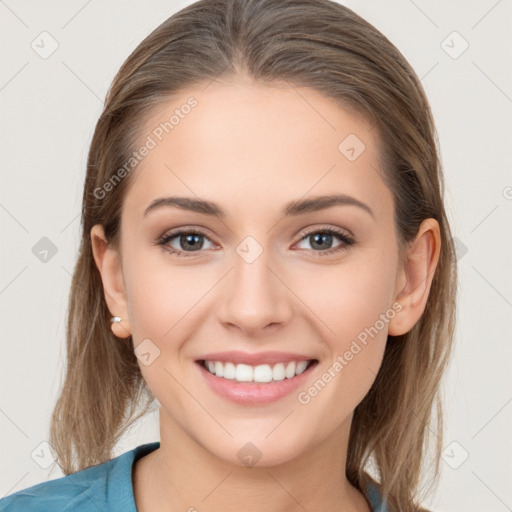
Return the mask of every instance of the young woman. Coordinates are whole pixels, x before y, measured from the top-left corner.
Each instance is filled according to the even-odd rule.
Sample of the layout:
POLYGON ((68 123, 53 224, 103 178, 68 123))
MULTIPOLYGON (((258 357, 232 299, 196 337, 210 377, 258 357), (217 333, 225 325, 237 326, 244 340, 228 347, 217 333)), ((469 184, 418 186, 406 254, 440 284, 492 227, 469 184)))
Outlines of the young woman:
POLYGON ((69 304, 66 379, 54 412, 50 441, 65 476, 18 492, 0 501, 0 510, 247 511, 417 511, 427 490, 420 485, 431 431, 435 434, 432 483, 436 481, 442 443, 442 415, 437 392, 451 353, 455 317, 456 271, 454 249, 443 203, 443 185, 434 121, 419 79, 399 51, 380 32, 349 9, 329 0, 200 0, 172 16, 149 35, 124 62, 110 89, 90 147, 83 198, 81 247, 74 273, 69 304), (129 425, 147 412, 156 399, 160 407, 160 439, 112 458, 112 450, 129 425))

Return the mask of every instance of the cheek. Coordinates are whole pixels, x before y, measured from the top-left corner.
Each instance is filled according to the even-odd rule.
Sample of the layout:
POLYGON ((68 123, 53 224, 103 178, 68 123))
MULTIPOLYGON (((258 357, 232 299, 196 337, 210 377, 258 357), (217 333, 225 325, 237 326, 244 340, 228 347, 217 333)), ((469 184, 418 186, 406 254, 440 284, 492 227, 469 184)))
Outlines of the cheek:
MULTIPOLYGON (((166 255, 144 254, 134 254, 126 267, 127 283, 127 292, 132 332, 136 343, 138 339, 153 337, 157 340, 163 341, 170 338, 175 325, 191 311, 198 300, 213 285, 208 283, 208 279, 193 266, 185 267, 174 266, 166 260, 166 255)), ((153 249, 153 253, 158 254, 159 250, 153 249)))
POLYGON ((309 273, 311 277, 307 279, 297 276, 292 284, 294 291, 315 314, 317 324, 322 323, 332 339, 337 340, 341 348, 349 340, 356 337, 367 328, 372 327, 391 306, 390 300, 393 292, 395 277, 394 271, 395 263, 392 257, 385 258, 377 257, 377 250, 362 257, 355 257, 347 260, 339 265, 320 268, 313 270, 309 273))
MULTIPOLYGON (((354 408, 371 387, 380 366, 386 345, 389 321, 396 315, 391 303, 395 274, 395 261, 392 254, 382 258, 382 251, 373 251, 364 257, 348 260, 343 264, 316 272, 313 279, 308 280, 308 285, 303 281, 296 280, 294 290, 315 314, 311 317, 322 337, 326 351, 326 367, 323 372, 324 381, 333 382, 330 392, 341 393, 354 408)), ((329 392, 323 395, 327 398, 334 398, 329 392)))
POLYGON ((175 409, 185 411, 187 404, 187 395, 180 392, 180 387, 172 377, 176 374, 175 369, 181 365, 181 357, 186 355, 180 350, 197 327, 197 316, 201 309, 198 301, 212 285, 207 283, 208 279, 199 278, 201 273, 191 267, 174 267, 166 260, 165 255, 159 257, 154 255, 158 251, 154 249, 149 253, 132 253, 125 270, 130 320, 134 349, 139 346, 150 354, 148 365, 139 358, 139 366, 146 384, 162 404, 171 396, 175 409))
POLYGON ((297 400, 301 407, 301 412, 307 416, 323 418, 323 427, 327 433, 334 429, 350 415, 367 394, 374 382, 382 362, 387 340, 387 322, 383 319, 388 309, 385 304, 386 290, 378 290, 373 286, 355 286, 335 293, 329 307, 322 310, 322 320, 330 327, 322 329, 322 336, 326 357, 315 378, 304 388, 298 391, 297 400))

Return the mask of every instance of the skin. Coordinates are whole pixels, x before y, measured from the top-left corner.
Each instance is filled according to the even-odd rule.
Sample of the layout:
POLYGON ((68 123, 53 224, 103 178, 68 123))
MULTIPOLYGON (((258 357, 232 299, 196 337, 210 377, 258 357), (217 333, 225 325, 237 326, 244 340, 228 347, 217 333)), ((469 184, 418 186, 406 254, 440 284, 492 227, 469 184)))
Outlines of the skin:
POLYGON ((148 337, 161 354, 147 366, 138 361, 144 379, 160 404, 160 448, 136 462, 133 475, 135 501, 139 511, 188 510, 235 510, 280 512, 300 510, 370 511, 365 498, 345 477, 346 454, 353 411, 371 388, 381 363, 388 334, 399 335, 410 330, 423 313, 440 251, 440 228, 433 218, 423 222, 405 260, 400 260, 393 218, 393 198, 378 172, 378 134, 359 116, 345 110, 315 90, 284 85, 260 86, 242 80, 190 89, 165 105, 146 122, 141 140, 193 95, 199 103, 139 164, 125 198, 121 219, 121 244, 117 249, 107 244, 100 224, 91 229, 94 256, 110 312, 124 320, 113 327, 119 337, 133 336, 135 348, 148 337), (402 308, 307 406, 299 403, 295 392, 271 404, 252 406, 234 404, 218 396, 205 384, 193 361, 209 351, 240 350, 253 353, 271 350, 302 353, 319 360, 302 391, 322 376, 358 335, 398 302, 402 308), (348 194, 370 206, 374 216, 354 205, 342 205, 293 217, 283 217, 281 210, 288 201, 335 192, 348 194), (143 218, 144 209, 156 198, 173 195, 216 201, 227 213, 223 220, 173 207, 162 207, 143 218), (193 255, 179 258, 153 243, 162 235, 177 227, 200 228, 207 234, 198 252, 180 244, 180 236, 167 244, 193 255), (353 236, 357 243, 331 255, 318 254, 344 243, 335 236, 324 250, 300 232, 319 233, 327 226, 353 236), (352 132, 367 146, 357 159, 351 162, 337 149, 341 141, 352 132), (249 234, 261 245, 263 253, 249 265, 235 250, 249 234), (261 451, 261 459, 252 467, 245 466, 236 454, 249 441, 261 451))

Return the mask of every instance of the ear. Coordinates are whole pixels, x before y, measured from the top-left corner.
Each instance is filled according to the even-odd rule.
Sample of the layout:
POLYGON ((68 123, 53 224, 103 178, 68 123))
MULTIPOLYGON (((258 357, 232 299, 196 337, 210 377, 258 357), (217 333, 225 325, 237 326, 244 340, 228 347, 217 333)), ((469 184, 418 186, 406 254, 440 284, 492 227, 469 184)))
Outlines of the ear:
POLYGON ((404 334, 411 330, 420 318, 424 311, 439 258, 441 243, 439 224, 435 219, 430 218, 425 220, 421 223, 416 238, 408 244, 406 260, 403 264, 397 277, 397 288, 394 301, 401 303, 402 308, 388 324, 388 334, 395 336, 404 334))
POLYGON ((130 331, 127 302, 123 277, 121 261, 119 250, 109 245, 105 236, 102 224, 97 224, 92 227, 90 235, 94 259, 102 280, 106 303, 112 316, 117 316, 122 318, 121 322, 112 324, 112 328, 116 336, 123 338, 130 336, 130 331))

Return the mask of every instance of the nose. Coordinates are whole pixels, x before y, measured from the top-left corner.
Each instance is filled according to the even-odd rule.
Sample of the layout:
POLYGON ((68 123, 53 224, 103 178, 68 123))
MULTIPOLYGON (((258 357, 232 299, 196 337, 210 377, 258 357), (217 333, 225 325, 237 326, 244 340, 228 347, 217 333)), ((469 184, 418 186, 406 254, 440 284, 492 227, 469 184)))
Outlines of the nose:
POLYGON ((232 328, 238 328, 245 336, 253 338, 266 334, 269 328, 275 329, 288 323, 292 314, 292 294, 287 286, 278 266, 272 263, 267 256, 268 252, 264 251, 255 261, 249 262, 245 260, 236 253, 234 257, 234 267, 224 280, 225 281, 217 312, 218 320, 225 326, 232 328))

